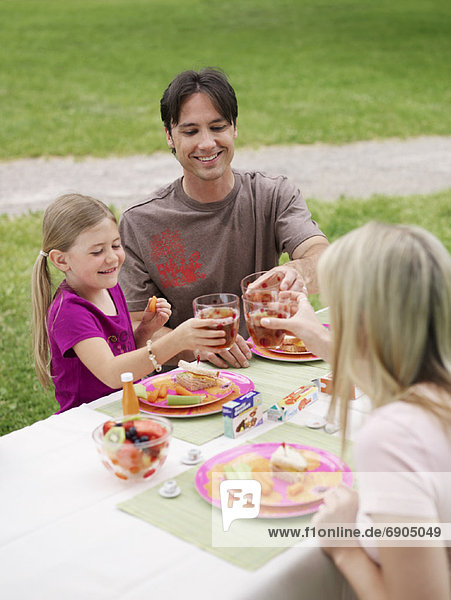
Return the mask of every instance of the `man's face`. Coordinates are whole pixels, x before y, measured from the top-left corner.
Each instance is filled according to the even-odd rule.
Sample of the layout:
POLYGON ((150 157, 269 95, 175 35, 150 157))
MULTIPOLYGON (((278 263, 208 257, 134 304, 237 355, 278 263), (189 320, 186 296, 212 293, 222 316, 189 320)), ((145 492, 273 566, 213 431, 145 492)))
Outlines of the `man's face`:
POLYGON ((192 95, 184 102, 181 109, 178 124, 172 127, 171 134, 166 129, 166 136, 169 147, 176 149, 176 156, 183 168, 185 177, 193 176, 205 181, 210 181, 219 179, 230 170, 230 166, 234 153, 234 140, 237 135, 237 129, 220 114, 206 94, 200 92, 192 95))

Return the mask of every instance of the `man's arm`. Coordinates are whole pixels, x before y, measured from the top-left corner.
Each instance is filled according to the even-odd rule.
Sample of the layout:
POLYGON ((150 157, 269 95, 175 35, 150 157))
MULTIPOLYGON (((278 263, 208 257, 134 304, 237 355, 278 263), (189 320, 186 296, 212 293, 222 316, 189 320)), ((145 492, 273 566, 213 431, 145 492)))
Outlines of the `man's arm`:
POLYGON ((250 285, 250 287, 259 287, 264 281, 271 284, 277 283, 282 291, 288 290, 295 291, 300 291, 311 294, 318 293, 317 272, 317 264, 320 257, 325 250, 330 244, 325 237, 319 235, 310 237, 297 246, 292 254, 292 260, 282 265, 273 268, 250 285))
MULTIPOLYGON (((282 266, 294 268, 298 275, 304 282, 309 294, 318 293, 317 270, 317 264, 321 255, 329 245, 328 240, 322 236, 314 236, 309 238, 296 247, 292 254, 292 260, 286 263, 282 266)), ((289 289, 290 286, 281 285, 281 289, 289 289)))

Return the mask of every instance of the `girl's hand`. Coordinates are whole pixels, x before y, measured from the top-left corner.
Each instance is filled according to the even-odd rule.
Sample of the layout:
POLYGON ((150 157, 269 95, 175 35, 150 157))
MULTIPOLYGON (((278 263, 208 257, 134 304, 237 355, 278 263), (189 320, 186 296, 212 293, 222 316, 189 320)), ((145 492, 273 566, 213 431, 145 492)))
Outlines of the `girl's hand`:
POLYGON ((179 339, 183 350, 206 350, 211 351, 211 349, 220 346, 225 343, 225 332, 221 329, 216 329, 218 322, 214 319, 205 319, 191 318, 179 325, 174 331, 179 339))
POLYGON ((168 321, 172 313, 170 304, 163 298, 157 298, 156 300, 155 311, 149 310, 150 300, 143 314, 143 318, 139 327, 144 329, 147 336, 149 338, 168 321))

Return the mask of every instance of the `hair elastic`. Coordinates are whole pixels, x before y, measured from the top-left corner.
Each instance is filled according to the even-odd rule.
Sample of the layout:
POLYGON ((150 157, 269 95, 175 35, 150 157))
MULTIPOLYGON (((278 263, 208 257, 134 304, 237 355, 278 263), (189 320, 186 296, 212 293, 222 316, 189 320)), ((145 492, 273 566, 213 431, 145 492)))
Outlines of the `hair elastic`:
POLYGON ((39 254, 44 257, 48 257, 49 255, 48 253, 42 250, 41 251, 40 249, 39 254))

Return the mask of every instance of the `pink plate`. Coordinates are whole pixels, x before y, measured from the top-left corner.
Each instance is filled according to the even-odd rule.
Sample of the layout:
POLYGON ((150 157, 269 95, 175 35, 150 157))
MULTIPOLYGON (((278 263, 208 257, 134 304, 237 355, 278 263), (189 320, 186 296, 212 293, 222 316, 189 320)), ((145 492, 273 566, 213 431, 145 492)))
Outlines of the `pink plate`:
MULTIPOLYGON (((278 352, 260 347, 253 344, 251 350, 255 355, 272 360, 275 360, 289 362, 309 362, 319 360, 323 360, 310 352, 296 354, 292 353, 288 353, 278 352)), ((252 342, 252 339, 249 337, 247 341, 252 342)))
MULTIPOLYGON (((184 370, 179 368, 172 371, 151 377, 141 382, 143 383, 148 391, 155 390, 158 382, 167 384, 167 393, 170 394, 176 395, 176 391, 175 389, 177 372, 178 373, 184 370)), ((221 379, 226 380, 230 383, 228 386, 219 392, 212 394, 207 387, 207 389, 199 389, 192 393, 196 395, 204 395, 204 400, 200 403, 203 405, 212 403, 222 399, 229 395, 232 391, 232 381, 220 374, 221 379)), ((152 402, 148 400, 143 400, 143 402, 154 407, 162 407, 173 410, 181 408, 180 405, 175 406, 167 404, 166 397, 152 402)), ((191 404, 189 405, 183 405, 183 408, 188 408, 200 405, 198 404, 191 404)))
MULTIPOLYGON (((167 405, 161 406, 153 405, 139 398, 141 412, 160 415, 175 418, 183 418, 190 417, 205 416, 221 412, 223 404, 240 396, 250 391, 254 390, 254 384, 249 378, 239 373, 235 373, 226 371, 220 371, 219 376, 223 378, 231 381, 232 385, 227 395, 221 397, 210 403, 204 403, 191 406, 184 406, 168 407, 167 405)), ((141 381, 146 388, 150 389, 149 383, 154 377, 150 377, 141 381)), ((173 371, 164 374, 167 378, 173 371)))
MULTIPOLYGON (((296 353, 283 351, 278 349, 267 349, 253 344, 251 350, 255 355, 273 360, 276 360, 288 362, 309 362, 319 360, 323 360, 309 351, 296 353)), ((322 323, 325 328, 329 329, 329 324, 322 323)), ((247 341, 252 342, 251 336, 247 341)))
MULTIPOLYGON (((259 514, 259 518, 283 518, 307 514, 315 512, 322 503, 324 494, 329 488, 334 487, 341 483, 352 486, 353 477, 350 468, 337 456, 325 450, 298 444, 288 444, 293 448, 302 452, 308 463, 304 478, 303 489, 294 494, 290 493, 295 488, 287 482, 271 477, 273 486, 270 493, 263 494, 259 514)), ((225 478, 223 471, 224 465, 237 466, 237 471, 241 462, 259 461, 261 464, 268 460, 281 443, 262 443, 239 446, 226 451, 212 458, 204 463, 197 472, 195 482, 199 494, 207 501, 215 506, 220 507, 219 491, 213 492, 213 473, 218 473, 218 477, 214 478, 216 485, 225 478)), ((270 471, 268 462, 268 472, 270 471)))

